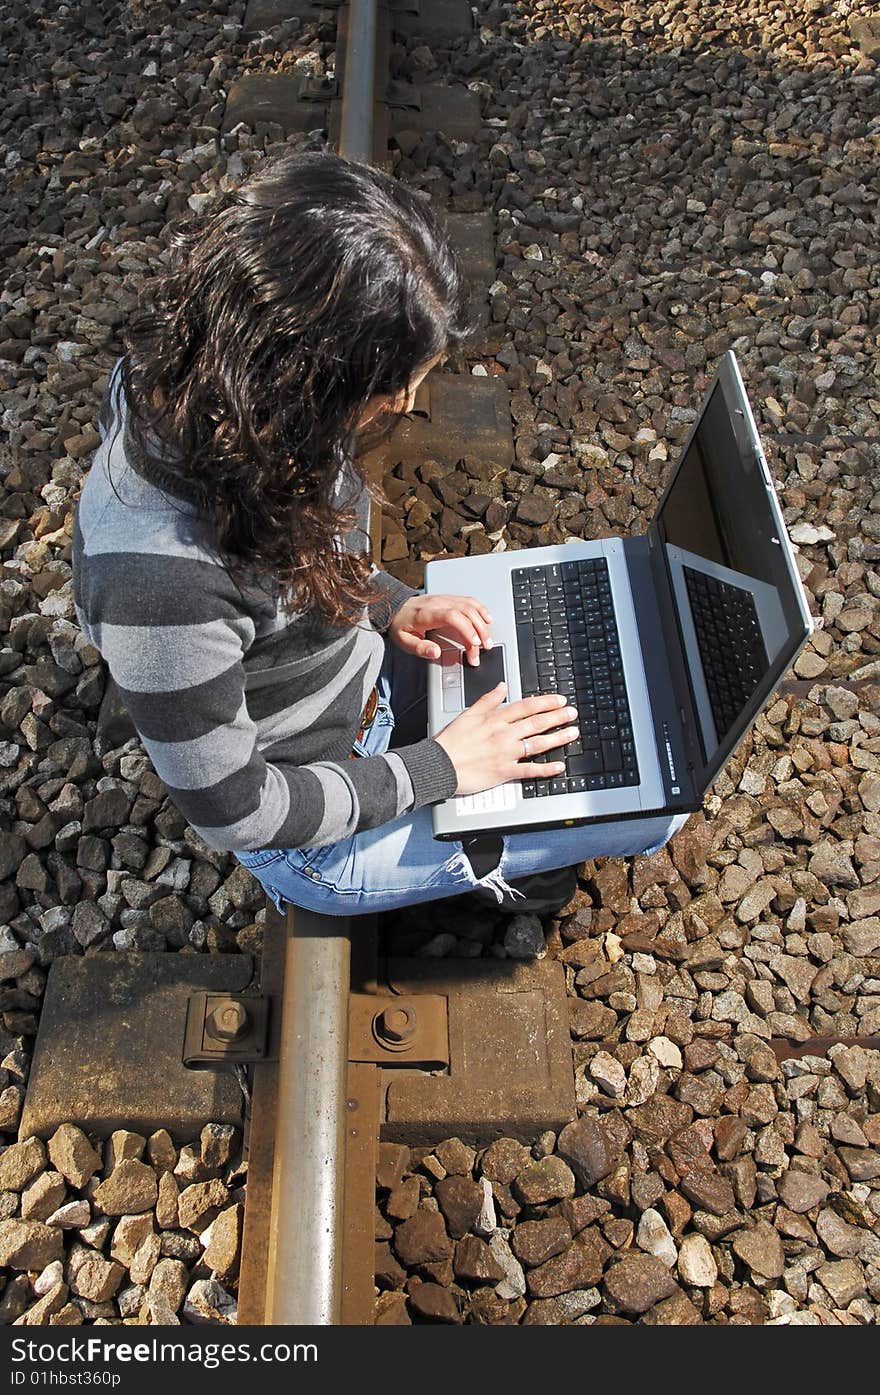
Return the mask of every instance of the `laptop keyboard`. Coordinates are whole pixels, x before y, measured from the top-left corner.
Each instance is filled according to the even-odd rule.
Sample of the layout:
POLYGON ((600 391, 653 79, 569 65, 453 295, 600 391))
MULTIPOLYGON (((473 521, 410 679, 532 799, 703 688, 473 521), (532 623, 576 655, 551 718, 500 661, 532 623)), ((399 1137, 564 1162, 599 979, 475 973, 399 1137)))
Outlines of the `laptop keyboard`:
POLYGON ((513 569, 512 580, 522 696, 561 692, 578 711, 579 739, 529 758, 540 763, 565 761, 565 776, 521 782, 524 798, 620 788, 640 783, 619 641, 606 559, 600 558, 513 569))
POLYGON ((755 691, 769 664, 752 595, 749 591, 721 581, 700 571, 683 567, 694 625, 714 722, 719 741, 726 735, 755 691))

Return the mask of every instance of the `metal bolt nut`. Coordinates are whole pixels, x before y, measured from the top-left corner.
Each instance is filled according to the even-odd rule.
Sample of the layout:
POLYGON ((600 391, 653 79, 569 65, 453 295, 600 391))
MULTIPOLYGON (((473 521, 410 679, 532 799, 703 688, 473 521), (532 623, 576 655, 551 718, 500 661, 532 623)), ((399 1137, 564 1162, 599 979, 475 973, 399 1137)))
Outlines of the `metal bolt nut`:
POLYGON ((417 1025, 415 1012, 409 1007, 387 1007, 376 1019, 376 1026, 378 1034, 382 1039, 392 1043, 401 1043, 406 1041, 414 1035, 417 1025))
POLYGON ((250 1027, 250 1017, 244 1005, 235 1001, 230 1001, 217 1006, 208 1019, 207 1026, 209 1034, 217 1040, 231 1042, 241 1038, 250 1027))

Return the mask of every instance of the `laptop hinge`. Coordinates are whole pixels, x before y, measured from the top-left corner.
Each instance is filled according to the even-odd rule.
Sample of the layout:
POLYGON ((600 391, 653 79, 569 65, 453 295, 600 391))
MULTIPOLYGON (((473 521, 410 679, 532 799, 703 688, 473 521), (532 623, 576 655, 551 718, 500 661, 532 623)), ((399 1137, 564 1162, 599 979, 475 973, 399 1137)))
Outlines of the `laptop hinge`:
POLYGON ((697 784, 703 763, 698 744, 697 722, 662 561, 658 567, 657 554, 648 535, 626 539, 624 550, 634 599, 663 785, 669 808, 685 809, 698 807, 703 793, 697 784))

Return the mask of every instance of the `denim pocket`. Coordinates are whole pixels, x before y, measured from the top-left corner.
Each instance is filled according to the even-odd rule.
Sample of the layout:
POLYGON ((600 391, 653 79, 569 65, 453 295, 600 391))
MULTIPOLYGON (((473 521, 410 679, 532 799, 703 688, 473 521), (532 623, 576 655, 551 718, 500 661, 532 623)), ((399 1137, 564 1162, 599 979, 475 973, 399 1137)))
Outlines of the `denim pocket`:
POLYGON ((294 871, 308 874, 312 872, 318 872, 335 851, 338 845, 334 844, 329 844, 320 847, 312 848, 295 848, 286 850, 283 854, 286 864, 294 871))
POLYGON ((235 854, 239 862, 249 870, 254 871, 267 866, 281 859, 284 855, 284 849, 262 849, 253 851, 240 851, 235 854))

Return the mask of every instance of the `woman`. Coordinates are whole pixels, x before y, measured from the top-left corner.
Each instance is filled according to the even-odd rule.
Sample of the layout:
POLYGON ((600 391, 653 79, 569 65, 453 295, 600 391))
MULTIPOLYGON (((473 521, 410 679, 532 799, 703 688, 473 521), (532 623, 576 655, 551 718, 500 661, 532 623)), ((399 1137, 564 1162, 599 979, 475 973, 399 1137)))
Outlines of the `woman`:
MULTIPOLYGON (((429 804, 514 779, 548 779, 558 768, 529 758, 573 738, 572 711, 552 696, 505 703, 503 687, 487 694, 433 738, 426 737, 425 664, 439 653, 426 634, 440 623, 460 639, 472 664, 491 643, 491 615, 471 596, 424 596, 371 564, 368 533, 370 492, 353 463, 358 446, 409 408, 421 380, 464 333, 459 273, 428 206, 389 177, 330 156, 291 156, 265 168, 215 210, 176 234, 170 264, 156 280, 150 305, 133 322, 101 411, 101 443, 79 504, 74 546, 75 602, 84 633, 101 651, 152 762, 178 808, 210 846, 235 852, 275 899, 339 915, 382 910, 479 888, 502 905, 557 907, 560 901, 509 883, 605 853, 628 853, 669 836, 669 823, 471 840, 467 847, 433 840, 429 804)), ((562 904, 574 888, 568 872, 562 904)))

